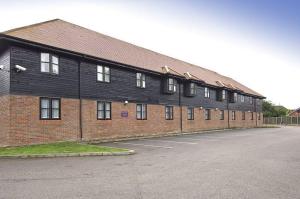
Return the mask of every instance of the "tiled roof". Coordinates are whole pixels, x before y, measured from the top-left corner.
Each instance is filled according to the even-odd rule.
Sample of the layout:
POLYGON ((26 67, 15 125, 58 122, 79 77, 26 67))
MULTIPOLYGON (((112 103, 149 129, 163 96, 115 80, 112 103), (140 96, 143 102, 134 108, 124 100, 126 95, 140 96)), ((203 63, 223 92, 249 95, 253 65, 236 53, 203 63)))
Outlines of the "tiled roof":
POLYGON ((83 54, 120 63, 161 73, 165 73, 164 68, 166 66, 170 69, 171 73, 177 75, 184 77, 188 76, 193 79, 203 81, 208 84, 219 87, 225 87, 242 91, 246 93, 262 97, 264 97, 258 93, 230 78, 219 74, 215 72, 192 64, 139 47, 134 45, 96 32, 65 21, 58 19, 53 20, 20 28, 15 29, 4 32, 2 34, 30 41, 83 54))

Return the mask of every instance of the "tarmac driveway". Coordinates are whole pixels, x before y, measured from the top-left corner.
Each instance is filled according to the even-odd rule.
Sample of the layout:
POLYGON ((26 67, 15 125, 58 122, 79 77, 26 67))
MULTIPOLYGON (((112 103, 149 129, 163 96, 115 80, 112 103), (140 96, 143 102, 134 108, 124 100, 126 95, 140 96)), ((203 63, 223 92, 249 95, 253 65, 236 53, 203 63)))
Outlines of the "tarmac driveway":
POLYGON ((39 199, 44 198, 70 198, 125 199, 144 198, 149 199, 164 198, 168 199, 183 198, 249 198, 253 199, 300 198, 300 127, 286 127, 284 128, 236 130, 158 138, 145 139, 102 144, 102 145, 128 148, 136 150, 137 154, 129 156, 105 157, 81 157, 38 159, 0 159, 0 198, 6 199, 17 198, 39 199))

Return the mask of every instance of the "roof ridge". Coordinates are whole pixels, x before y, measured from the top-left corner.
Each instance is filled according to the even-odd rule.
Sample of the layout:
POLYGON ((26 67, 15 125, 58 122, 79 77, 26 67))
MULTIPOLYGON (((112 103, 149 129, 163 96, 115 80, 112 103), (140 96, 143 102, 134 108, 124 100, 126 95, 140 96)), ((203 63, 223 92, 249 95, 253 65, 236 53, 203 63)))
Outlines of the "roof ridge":
POLYGON ((0 33, 2 34, 6 34, 16 31, 29 28, 37 26, 44 24, 49 23, 56 21, 64 21, 58 18, 50 20, 37 23, 25 26, 24 26, 17 28, 11 29, 0 33))
POLYGON ((200 68, 203 70, 217 74, 224 77, 227 77, 220 74, 215 71, 208 69, 204 67, 193 64, 192 63, 181 60, 155 51, 144 47, 139 46, 123 40, 110 36, 96 31, 82 26, 78 25, 74 23, 57 18, 55 19, 54 19, 42 22, 29 25, 13 29, 3 32, 1 33, 3 34, 7 34, 16 31, 29 28, 35 27, 40 25, 57 21, 60 21, 85 30, 93 32, 96 34, 113 39, 124 43, 128 45, 132 46, 136 48, 142 49, 157 55, 166 57, 176 61, 179 61, 190 66, 191 67, 195 67, 200 68))
POLYGON ((200 68, 207 71, 215 73, 219 75, 222 75, 214 71, 201 66, 196 65, 186 61, 181 60, 159 52, 157 52, 153 50, 149 49, 145 47, 138 46, 137 44, 130 43, 130 42, 119 39, 102 33, 96 31, 74 23, 59 19, 58 20, 63 22, 66 23, 73 25, 86 30, 89 31, 93 32, 102 36, 103 36, 119 41, 127 44, 128 45, 133 46, 137 48, 145 50, 154 54, 156 54, 167 57, 176 61, 179 61, 191 66, 191 67, 195 67, 200 68))

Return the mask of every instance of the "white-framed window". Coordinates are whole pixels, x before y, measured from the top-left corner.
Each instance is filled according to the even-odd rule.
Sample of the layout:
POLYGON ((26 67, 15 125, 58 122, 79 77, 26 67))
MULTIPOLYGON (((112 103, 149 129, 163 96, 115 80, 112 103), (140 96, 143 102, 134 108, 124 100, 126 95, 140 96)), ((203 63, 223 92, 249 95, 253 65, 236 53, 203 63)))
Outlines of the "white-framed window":
POLYGON ((58 75, 59 73, 59 60, 58 56, 53 55, 48 53, 41 53, 41 72, 46 73, 48 73, 58 75))
POLYGON ((176 90, 176 80, 172 78, 168 78, 167 81, 167 87, 169 92, 174 92, 175 94, 176 90))
POLYGON ((97 104, 97 119, 100 120, 110 120, 111 118, 111 102, 106 102, 98 101, 97 104))
POLYGON ((226 90, 222 90, 222 100, 226 100, 226 90))
POLYGON ((106 66, 104 66, 98 65, 97 68, 97 81, 102 82, 110 82, 110 68, 106 66))
POLYGON ((145 104, 137 104, 136 107, 136 116, 137 120, 146 120, 147 118, 147 105, 145 104))
POLYGON ((146 86, 146 79, 145 74, 141 73, 136 73, 136 86, 140 88, 145 88, 146 86))
POLYGON ((173 106, 166 106, 165 109, 165 119, 168 120, 173 120, 173 106))
POLYGON ((210 98, 210 89, 207 87, 204 88, 205 92, 205 98, 210 98))
POLYGON ((190 83, 190 94, 192 95, 196 95, 196 84, 194 83, 190 83))
POLYGON ((244 103, 245 101, 245 96, 243 95, 241 95, 241 102, 244 103))
POLYGON ((236 93, 234 93, 234 101, 235 103, 238 102, 238 94, 236 93))
POLYGON ((194 108, 192 107, 188 107, 187 110, 187 119, 190 120, 194 120, 194 108))

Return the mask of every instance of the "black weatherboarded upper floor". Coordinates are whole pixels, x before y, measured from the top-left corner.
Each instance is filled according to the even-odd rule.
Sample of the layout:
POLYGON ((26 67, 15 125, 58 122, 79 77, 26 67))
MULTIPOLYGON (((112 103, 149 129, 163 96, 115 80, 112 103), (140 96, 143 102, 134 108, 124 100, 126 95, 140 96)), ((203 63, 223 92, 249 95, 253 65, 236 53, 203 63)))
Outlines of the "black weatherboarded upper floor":
POLYGON ((114 101, 124 101, 153 104, 179 105, 179 103, 186 106, 210 108, 229 109, 248 111, 255 111, 255 105, 248 102, 242 103, 240 99, 235 103, 228 103, 228 98, 222 101, 218 101, 218 92, 220 90, 213 87, 209 89, 209 98, 205 98, 205 86, 200 83, 195 83, 194 87, 195 95, 186 95, 186 88, 188 80, 184 79, 176 79, 176 92, 168 94, 164 93, 163 85, 167 77, 169 76, 149 73, 145 71, 120 67, 112 63, 106 63, 99 61, 95 61, 66 55, 56 52, 50 52, 46 50, 34 48, 13 46, 11 49, 10 61, 12 66, 20 65, 28 69, 24 72, 17 72, 11 69, 11 79, 10 92, 15 94, 75 98, 79 98, 114 101), (41 53, 47 53, 57 56, 59 60, 59 70, 58 74, 46 73, 41 71, 41 53), (99 66, 105 67, 109 67, 109 81, 99 81, 99 66), (145 88, 137 86, 137 73, 144 74, 145 88))

